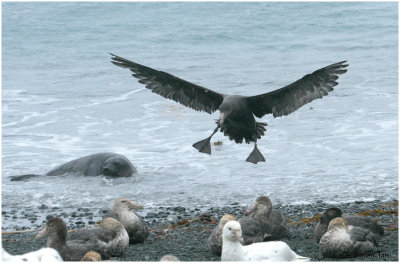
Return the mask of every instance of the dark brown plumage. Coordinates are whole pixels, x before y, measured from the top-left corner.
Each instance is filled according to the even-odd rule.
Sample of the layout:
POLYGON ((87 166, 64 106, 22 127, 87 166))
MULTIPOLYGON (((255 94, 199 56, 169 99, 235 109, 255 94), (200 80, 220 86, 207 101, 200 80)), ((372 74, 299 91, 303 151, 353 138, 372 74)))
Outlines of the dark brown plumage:
POLYGON ((256 163, 265 160, 257 147, 257 139, 259 139, 264 135, 266 123, 256 122, 254 116, 260 118, 267 114, 271 114, 275 117, 287 115, 313 100, 327 95, 337 84, 338 75, 345 73, 347 71, 345 61, 333 64, 306 75, 302 78, 291 84, 277 90, 259 95, 251 96, 228 95, 219 93, 184 80, 165 72, 156 70, 139 64, 112 54, 112 63, 118 66, 129 69, 133 72, 132 76, 139 79, 140 83, 145 84, 147 88, 164 97, 175 101, 193 109, 200 111, 204 111, 211 114, 217 110, 219 110, 221 114, 217 127, 211 136, 193 145, 197 149, 201 152, 211 154, 210 138, 220 129, 230 140, 234 140, 237 143, 242 143, 244 138, 246 143, 255 142, 255 146, 253 151, 249 156, 246 161, 256 163))
POLYGON ((111 255, 107 252, 107 248, 101 243, 96 240, 91 239, 85 240, 67 240, 67 227, 64 221, 60 218, 50 218, 46 223, 45 227, 35 238, 42 238, 48 235, 47 245, 45 246, 53 248, 58 252, 64 261, 79 261, 87 252, 91 251, 95 251, 99 253, 104 259, 108 259, 111 255))

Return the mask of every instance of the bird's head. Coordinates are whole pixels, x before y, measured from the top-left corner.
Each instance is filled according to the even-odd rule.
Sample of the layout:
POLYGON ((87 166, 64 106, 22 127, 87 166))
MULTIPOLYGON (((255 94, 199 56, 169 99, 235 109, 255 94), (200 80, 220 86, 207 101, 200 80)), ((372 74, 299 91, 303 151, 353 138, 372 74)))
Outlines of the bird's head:
POLYGON ((320 219, 321 224, 329 224, 330 221, 335 218, 340 217, 342 216, 342 212, 339 208, 333 207, 328 209, 322 214, 322 215, 320 219))
POLYGON ((223 228, 226 223, 230 221, 237 221, 237 217, 235 215, 229 214, 225 214, 220 220, 219 224, 220 228, 223 228))
POLYGON ((223 229, 223 239, 227 241, 244 243, 242 235, 241 226, 237 221, 230 221, 226 223, 223 229))
POLYGON ((64 221, 60 218, 50 218, 46 223, 46 225, 43 230, 42 230, 35 236, 38 240, 46 236, 55 236, 63 240, 66 240, 67 236, 67 226, 64 221))
POLYGON ((143 206, 126 198, 122 197, 114 200, 113 206, 113 210, 114 212, 119 211, 128 211, 131 209, 143 209, 143 206))
POLYGON ((222 127, 223 124, 228 115, 232 112, 233 108, 232 102, 231 104, 230 101, 226 101, 224 100, 222 104, 219 107, 220 114, 219 125, 222 127))
POLYGON ((251 207, 247 209, 244 213, 246 216, 257 217, 268 217, 272 210, 272 203, 268 197, 266 196, 262 196, 258 197, 251 207))
POLYGON ((113 218, 109 217, 107 217, 95 224, 98 224, 98 226, 108 230, 116 230, 124 228, 122 224, 117 220, 113 218))
POLYGON ((348 230, 348 225, 345 219, 341 217, 337 217, 337 218, 332 219, 329 224, 328 229, 329 230, 337 228, 337 229, 340 228, 347 230, 348 230))

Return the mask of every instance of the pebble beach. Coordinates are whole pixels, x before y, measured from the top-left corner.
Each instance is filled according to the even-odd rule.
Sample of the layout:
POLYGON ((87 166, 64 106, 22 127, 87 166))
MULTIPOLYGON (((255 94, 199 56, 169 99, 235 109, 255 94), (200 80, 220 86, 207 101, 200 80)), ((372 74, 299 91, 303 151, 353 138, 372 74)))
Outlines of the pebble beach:
MULTIPOLYGON (((122 257, 112 257, 111 261, 159 261, 161 257, 167 254, 175 255, 182 261, 219 261, 220 257, 211 254, 207 245, 207 240, 212 230, 218 222, 219 218, 228 213, 241 217, 246 207, 233 203, 223 207, 205 209, 192 207, 160 207, 146 214, 145 219, 150 229, 150 234, 147 240, 141 244, 130 245, 122 257)), ((354 202, 335 205, 345 213, 373 217, 385 228, 385 235, 380 241, 377 253, 359 256, 354 258, 347 258, 342 260, 349 261, 398 261, 398 200, 386 202, 377 201, 369 202, 354 202)), ((301 205, 273 206, 283 211, 289 220, 291 234, 290 238, 284 241, 297 253, 304 256, 310 257, 312 261, 330 261, 338 259, 322 258, 318 252, 318 245, 314 238, 314 229, 322 212, 333 205, 321 201, 313 204, 301 205)), ((36 250, 46 246, 46 240, 35 240, 35 232, 23 232, 31 230, 25 228, 23 229, 3 230, 2 237, 3 248, 11 254, 21 254, 36 250)), ((39 212, 47 217, 56 216, 63 217, 70 230, 90 225, 100 218, 104 210, 92 211, 84 208, 80 208, 68 214, 54 209, 43 207, 39 212)), ((3 212, 3 221, 12 220, 12 213, 8 214, 3 212)), ((32 215, 36 214, 31 210, 32 215)))

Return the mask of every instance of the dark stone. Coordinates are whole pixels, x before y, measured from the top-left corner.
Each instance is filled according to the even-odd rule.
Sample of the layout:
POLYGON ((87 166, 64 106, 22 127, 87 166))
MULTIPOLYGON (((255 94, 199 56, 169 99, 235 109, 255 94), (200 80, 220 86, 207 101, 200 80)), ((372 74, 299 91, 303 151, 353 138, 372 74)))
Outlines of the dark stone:
POLYGON ((158 214, 154 213, 151 212, 147 214, 146 217, 147 218, 153 218, 157 216, 157 215, 158 214))
POLYGON ((184 212, 187 210, 183 207, 179 206, 177 208, 176 206, 173 210, 176 212, 184 212))
POLYGON ((49 209, 47 208, 49 207, 44 204, 42 204, 39 208, 40 210, 49 209))

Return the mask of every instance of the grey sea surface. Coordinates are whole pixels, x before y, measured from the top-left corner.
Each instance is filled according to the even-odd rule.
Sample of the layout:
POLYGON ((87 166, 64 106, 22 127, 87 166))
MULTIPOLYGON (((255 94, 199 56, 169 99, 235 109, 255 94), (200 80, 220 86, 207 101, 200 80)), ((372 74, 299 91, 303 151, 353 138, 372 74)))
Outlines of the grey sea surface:
MULTIPOLYGON (((111 208, 113 198, 124 196, 145 205, 144 214, 158 206, 217 207, 236 202, 243 206, 249 204, 259 195, 268 195, 275 204, 309 204, 320 200, 331 203, 398 199, 398 4, 394 2, 322 3, 228 3, 86 2, 2 2, 2 211, 36 209, 43 205, 67 211, 82 207, 92 209, 111 208), (264 116, 261 121, 268 123, 266 134, 257 144, 267 161, 256 165, 244 161, 254 146, 234 143, 220 133, 215 135, 212 142, 221 141, 222 145, 212 145, 212 156, 199 153, 191 145, 210 135, 219 116, 217 112, 211 115, 190 109, 151 92, 131 77, 130 71, 111 65, 109 52, 174 75, 216 91, 228 94, 256 95, 280 88, 322 67, 345 60, 349 63, 348 72, 340 77, 334 91, 322 99, 316 100, 285 117, 264 116), (24 182, 9 182, 9 176, 32 173, 43 174, 57 165, 96 152, 115 152, 124 155, 132 161, 139 171, 135 177, 112 179, 74 175, 35 178, 24 182)), ((2 227, 7 230, 14 222, 3 219, 2 227)))

